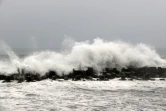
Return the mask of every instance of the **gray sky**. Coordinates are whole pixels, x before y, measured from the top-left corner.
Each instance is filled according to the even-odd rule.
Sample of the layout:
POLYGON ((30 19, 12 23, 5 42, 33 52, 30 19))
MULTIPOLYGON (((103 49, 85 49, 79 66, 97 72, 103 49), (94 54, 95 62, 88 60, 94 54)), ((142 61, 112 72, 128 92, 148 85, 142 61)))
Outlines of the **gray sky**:
POLYGON ((64 38, 64 34, 65 35, 69 36, 77 41, 88 40, 98 37, 102 38, 106 40, 124 40, 128 42, 137 43, 141 42, 150 44, 158 48, 166 48, 166 0, 3 0, 3 1, 0 7, 0 38, 4 40, 12 47, 18 48, 21 47, 34 48, 32 47, 43 48, 48 48, 59 47, 64 38))

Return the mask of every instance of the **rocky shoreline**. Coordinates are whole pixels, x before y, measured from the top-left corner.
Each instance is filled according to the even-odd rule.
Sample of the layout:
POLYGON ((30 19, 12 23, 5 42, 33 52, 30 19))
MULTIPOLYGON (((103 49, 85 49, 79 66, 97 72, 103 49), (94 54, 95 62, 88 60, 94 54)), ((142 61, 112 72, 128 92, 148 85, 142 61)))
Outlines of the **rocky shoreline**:
POLYGON ((50 71, 45 74, 46 75, 41 76, 40 74, 27 72, 25 73, 24 69, 18 69, 18 73, 9 75, 0 74, 0 80, 4 80, 1 82, 8 82, 17 81, 18 83, 27 82, 34 82, 43 80, 47 79, 63 81, 61 80, 70 80, 68 79, 75 81, 83 80, 84 81, 88 80, 93 81, 105 81, 116 78, 120 78, 120 80, 156 80, 152 78, 161 78, 158 80, 166 80, 166 68, 157 67, 159 68, 154 67, 150 67, 134 68, 130 67, 126 68, 122 68, 121 71, 120 71, 115 68, 106 68, 98 74, 94 69, 89 67, 87 70, 74 70, 70 73, 66 75, 59 75, 54 71, 50 71), (126 79, 127 78, 129 79, 126 79))

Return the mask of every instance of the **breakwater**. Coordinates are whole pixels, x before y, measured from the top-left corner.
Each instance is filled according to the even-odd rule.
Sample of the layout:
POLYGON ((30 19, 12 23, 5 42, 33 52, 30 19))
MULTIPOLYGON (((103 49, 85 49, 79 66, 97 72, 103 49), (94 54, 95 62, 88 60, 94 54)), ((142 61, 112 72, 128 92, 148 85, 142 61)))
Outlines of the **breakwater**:
POLYGON ((158 77, 165 77, 166 69, 166 60, 160 57, 160 56, 155 49, 145 44, 140 43, 135 45, 128 43, 120 41, 106 41, 99 38, 95 38, 92 42, 88 41, 80 42, 76 42, 71 45, 70 48, 57 52, 57 51, 43 50, 39 52, 35 52, 28 54, 23 57, 21 57, 11 49, 8 45, 1 41, 2 48, 8 57, 8 60, 4 60, 0 61, 0 79, 6 82, 16 80, 19 82, 25 81, 29 82, 47 79, 53 79, 51 80, 61 79, 68 80, 66 79, 79 80, 107 80, 115 78, 121 78, 121 80, 125 80, 125 78, 136 79, 140 79, 147 80, 151 78, 158 77))
POLYGON ((157 67, 159 68, 154 67, 150 67, 134 68, 122 68, 121 71, 120 71, 115 68, 106 68, 99 73, 95 70, 92 68, 89 67, 85 70, 74 70, 68 74, 66 74, 58 75, 55 71, 51 71, 51 70, 44 75, 43 75, 36 73, 29 72, 25 72, 24 69, 18 69, 18 73, 7 75, 0 74, 0 80, 3 80, 3 82, 7 82, 18 81, 18 83, 24 82, 24 81, 28 82, 32 82, 39 81, 47 79, 56 80, 62 79, 63 80, 69 80, 69 79, 74 81, 83 80, 102 81, 104 81, 116 78, 120 78, 120 80, 126 80, 127 77, 130 80, 135 80, 133 79, 140 80, 154 80, 151 78, 166 78, 166 68, 157 67))

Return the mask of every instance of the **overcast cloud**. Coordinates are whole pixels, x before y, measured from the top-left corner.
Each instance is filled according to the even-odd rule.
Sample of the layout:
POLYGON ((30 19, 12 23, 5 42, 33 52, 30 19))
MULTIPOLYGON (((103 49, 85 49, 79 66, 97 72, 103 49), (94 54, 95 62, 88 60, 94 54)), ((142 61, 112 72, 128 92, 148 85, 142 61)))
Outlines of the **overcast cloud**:
POLYGON ((3 0, 0 6, 0 37, 8 43, 12 47, 18 48, 20 47, 27 48, 31 48, 35 47, 40 48, 49 48, 60 47, 61 43, 65 37, 65 35, 69 36, 77 41, 88 40, 98 37, 102 38, 106 40, 123 40, 128 42, 137 43, 143 42, 154 46, 158 48, 166 48, 166 0, 3 0))

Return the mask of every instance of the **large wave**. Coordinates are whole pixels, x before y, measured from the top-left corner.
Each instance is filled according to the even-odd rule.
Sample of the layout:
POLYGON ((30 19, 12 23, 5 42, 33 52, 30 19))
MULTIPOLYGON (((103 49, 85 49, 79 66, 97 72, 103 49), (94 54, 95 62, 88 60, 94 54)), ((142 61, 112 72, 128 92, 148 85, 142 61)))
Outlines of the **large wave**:
POLYGON ((99 38, 95 38, 92 43, 88 41, 82 42, 75 42, 70 49, 63 51, 59 52, 53 51, 45 51, 35 52, 23 58, 21 58, 17 57, 14 53, 8 46, 3 43, 1 43, 1 44, 7 53, 10 59, 10 61, 0 61, 0 73, 6 74, 10 74, 17 73, 17 69, 20 68, 25 70, 25 71, 37 73, 43 75, 50 70, 55 71, 60 75, 63 74, 68 74, 74 70, 72 69, 81 69, 83 70, 87 68, 87 67, 91 67, 95 69, 95 70, 99 72, 105 68, 116 68, 120 70, 121 68, 126 67, 132 66, 135 67, 166 67, 166 60, 162 59, 159 54, 155 51, 155 49, 145 44, 140 43, 135 45, 128 43, 120 41, 106 41, 99 38))

